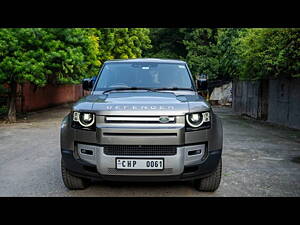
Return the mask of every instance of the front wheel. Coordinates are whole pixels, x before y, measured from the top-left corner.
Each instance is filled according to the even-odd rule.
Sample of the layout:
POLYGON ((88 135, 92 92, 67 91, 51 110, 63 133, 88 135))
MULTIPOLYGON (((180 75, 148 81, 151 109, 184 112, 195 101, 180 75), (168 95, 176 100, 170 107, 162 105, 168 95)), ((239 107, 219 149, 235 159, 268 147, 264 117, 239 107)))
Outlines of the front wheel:
POLYGON ((70 173, 65 167, 64 162, 61 158, 61 166, 62 178, 65 185, 68 189, 73 190, 77 190, 84 189, 89 186, 90 181, 89 180, 77 177, 74 176, 70 174, 70 173))
POLYGON ((213 192, 217 190, 219 186, 221 181, 222 165, 222 159, 220 159, 216 170, 208 177, 200 179, 195 180, 194 183, 195 188, 199 191, 209 192, 213 192))

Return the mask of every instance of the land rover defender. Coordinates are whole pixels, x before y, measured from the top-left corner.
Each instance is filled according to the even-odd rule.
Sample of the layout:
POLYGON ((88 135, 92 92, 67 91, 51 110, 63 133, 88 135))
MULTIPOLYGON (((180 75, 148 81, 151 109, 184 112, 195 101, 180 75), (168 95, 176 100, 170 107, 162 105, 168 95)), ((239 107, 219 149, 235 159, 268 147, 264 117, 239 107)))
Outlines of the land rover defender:
POLYGON ((74 104, 71 111, 63 120, 61 126, 61 167, 63 182, 68 189, 84 189, 89 185, 91 180, 132 181, 150 182, 163 181, 193 180, 196 190, 214 192, 219 186, 221 180, 222 166, 222 159, 223 133, 221 121, 206 100, 197 93, 208 85, 202 80, 194 80, 186 62, 179 60, 151 59, 130 59, 128 60, 111 60, 104 63, 96 79, 83 79, 83 89, 91 91, 89 96, 84 97, 74 104))

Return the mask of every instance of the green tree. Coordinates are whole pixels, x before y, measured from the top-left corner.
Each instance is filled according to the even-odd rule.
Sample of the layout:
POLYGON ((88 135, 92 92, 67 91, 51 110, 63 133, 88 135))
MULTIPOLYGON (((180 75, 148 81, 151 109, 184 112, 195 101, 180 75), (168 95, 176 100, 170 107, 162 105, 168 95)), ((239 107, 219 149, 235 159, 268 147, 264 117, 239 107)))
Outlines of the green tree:
POLYGON ((236 40, 238 38, 239 34, 243 29, 241 28, 219 28, 218 31, 216 48, 218 49, 218 53, 217 57, 219 61, 219 65, 217 77, 220 78, 225 79, 229 79, 233 77, 238 76, 239 70, 238 72, 238 67, 239 59, 234 45, 233 44, 236 40))
POLYGON ((12 122, 16 121, 16 108, 15 106, 17 83, 30 82, 39 87, 45 86, 48 82, 61 84, 70 83, 78 83, 84 77, 93 75, 101 63, 97 56, 99 53, 99 45, 97 37, 94 35, 94 31, 90 29, 63 29, 53 28, 49 29, 39 28, 21 28, 16 29, 0 29, 0 83, 8 83, 10 86, 8 119, 12 122))
POLYGON ((149 29, 143 28, 99 28, 96 33, 99 39, 100 57, 100 61, 103 62, 107 60, 116 59, 120 59, 137 58, 142 56, 142 51, 151 48, 151 41, 149 37, 149 29))
POLYGON ((251 29, 246 29, 240 32, 238 37, 234 42, 234 47, 239 59, 238 68, 239 73, 235 74, 241 79, 258 79, 270 77, 300 77, 300 29, 292 28, 253 28, 251 29))
POLYGON ((188 54, 187 52, 186 60, 189 65, 191 70, 193 74, 198 74, 202 73, 207 74, 210 79, 214 79, 217 78, 220 65, 219 64, 219 58, 220 52, 217 46, 217 37, 218 33, 217 29, 201 28, 194 29, 185 36, 185 40, 182 42, 185 44, 188 54))
POLYGON ((203 28, 178 28, 174 29, 162 28, 152 28, 150 34, 153 48, 146 51, 144 56, 148 57, 169 58, 182 59, 187 61, 193 74, 206 73, 210 79, 227 79, 231 78, 248 79, 259 79, 269 77, 289 76, 296 77, 300 77, 300 73, 299 68, 300 60, 300 39, 299 28, 221 28, 217 29, 203 28))
POLYGON ((159 58, 178 59, 185 59, 187 52, 186 48, 183 42, 184 39, 188 29, 176 28, 151 28, 150 31, 150 36, 151 40, 152 48, 144 52, 144 56, 147 57, 159 58))

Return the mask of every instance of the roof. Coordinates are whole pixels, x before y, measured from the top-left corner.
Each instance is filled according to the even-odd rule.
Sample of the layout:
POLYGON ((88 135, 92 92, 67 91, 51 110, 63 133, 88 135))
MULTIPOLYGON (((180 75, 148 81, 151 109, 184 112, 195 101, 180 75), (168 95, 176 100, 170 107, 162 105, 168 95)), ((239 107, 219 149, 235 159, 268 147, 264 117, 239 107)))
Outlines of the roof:
POLYGON ((104 63, 124 62, 149 62, 166 63, 175 63, 179 64, 178 63, 184 64, 187 63, 181 60, 169 59, 150 58, 136 58, 134 59, 119 59, 109 60, 104 63))

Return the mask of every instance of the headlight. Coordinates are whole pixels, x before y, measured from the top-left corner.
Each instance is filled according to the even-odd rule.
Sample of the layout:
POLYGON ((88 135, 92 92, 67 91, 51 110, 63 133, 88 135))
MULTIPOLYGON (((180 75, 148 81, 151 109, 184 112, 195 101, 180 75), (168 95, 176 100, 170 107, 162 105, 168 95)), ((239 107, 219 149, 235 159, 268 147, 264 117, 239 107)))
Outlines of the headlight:
POLYGON ((210 128, 210 112, 200 112, 198 113, 191 113, 186 115, 186 121, 189 126, 189 127, 194 128, 210 128))
MULTIPOLYGON (((82 127, 87 128, 91 128, 95 123, 95 114, 86 112, 74 112, 73 115, 73 121, 79 123, 82 127)), ((77 127, 75 128, 81 128, 79 127, 75 126, 77 127)))

